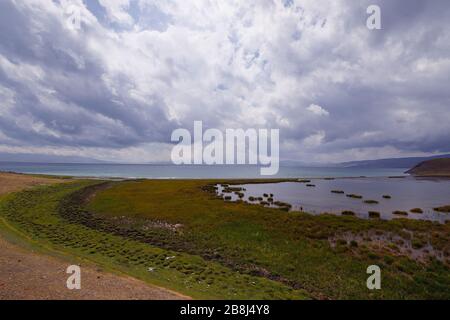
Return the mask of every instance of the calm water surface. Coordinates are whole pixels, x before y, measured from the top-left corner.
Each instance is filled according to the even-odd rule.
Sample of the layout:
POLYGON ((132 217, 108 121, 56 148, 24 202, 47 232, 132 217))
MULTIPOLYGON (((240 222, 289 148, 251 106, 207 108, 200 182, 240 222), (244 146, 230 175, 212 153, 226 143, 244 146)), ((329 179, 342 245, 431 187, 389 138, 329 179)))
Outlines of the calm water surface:
MULTIPOLYGON (((443 222, 450 219, 450 215, 446 213, 438 213, 432 209, 436 207, 450 204, 450 179, 431 179, 410 177, 399 179, 380 177, 373 178, 338 178, 333 180, 317 179, 312 179, 311 183, 316 187, 308 187, 303 183, 290 182, 259 184, 248 184, 233 186, 245 188, 243 200, 248 201, 249 196, 262 197, 264 193, 274 194, 274 200, 288 203, 292 205, 294 210, 303 210, 312 214, 329 213, 339 214, 346 209, 355 212, 357 216, 368 219, 368 211, 379 211, 382 219, 400 218, 398 215, 392 215, 393 211, 399 210, 408 212, 407 218, 429 220, 443 222), (424 211, 423 215, 409 212, 413 208, 420 208, 424 211), (354 194, 361 195, 364 199, 355 199, 347 197, 346 194, 354 194), (379 204, 366 204, 363 200, 377 200, 379 204), (345 194, 334 194, 330 190, 343 190, 345 194), (390 195, 392 199, 384 199, 382 195, 390 195)), ((232 194, 232 200, 238 200, 237 195, 232 194)), ((220 195, 223 188, 219 188, 220 195)))
POLYGON ((142 178, 165 179, 176 178, 197 179, 216 178, 220 179, 225 178, 286 178, 309 177, 348 177, 371 176, 383 176, 402 175, 407 169, 400 169, 396 168, 390 169, 372 169, 328 167, 281 167, 277 175, 273 176, 260 176, 260 168, 256 166, 242 165, 222 165, 218 166, 196 165, 186 166, 141 164, 59 164, 25 163, 1 162, 0 158, 0 171, 8 171, 35 174, 64 175, 78 177, 92 177, 105 178, 109 177, 130 178, 142 178))

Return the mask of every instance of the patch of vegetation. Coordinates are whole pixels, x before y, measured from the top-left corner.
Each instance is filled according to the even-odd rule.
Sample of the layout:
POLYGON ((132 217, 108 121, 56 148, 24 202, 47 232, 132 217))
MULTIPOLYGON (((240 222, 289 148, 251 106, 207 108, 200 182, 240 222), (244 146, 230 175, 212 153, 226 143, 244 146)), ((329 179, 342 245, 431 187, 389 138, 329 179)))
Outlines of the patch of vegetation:
POLYGON ((420 208, 414 208, 409 211, 413 213, 422 214, 423 212, 424 211, 420 208))
POLYGON ((443 206, 434 208, 435 211, 440 212, 446 213, 450 213, 450 205, 446 205, 448 206, 443 206))
POLYGON ((306 184, 307 187, 316 187, 316 185, 314 184, 306 184))
MULTIPOLYGON (((244 203, 240 204, 218 200, 201 191, 201 186, 210 182, 204 181, 147 181, 139 184, 130 182, 121 184, 98 193, 89 207, 97 213, 96 217, 109 220, 125 215, 136 221, 156 220, 182 224, 182 232, 169 234, 164 237, 153 230, 153 237, 141 235, 144 239, 159 241, 163 246, 183 252, 189 252, 221 263, 246 274, 254 272, 297 288, 304 288, 314 298, 326 298, 362 297, 369 298, 394 297, 398 298, 428 296, 440 291, 439 296, 450 294, 450 279, 444 278, 449 265, 429 263, 425 268, 422 262, 408 261, 412 268, 408 274, 401 273, 395 265, 383 267, 389 284, 383 288, 383 293, 369 293, 365 285, 367 264, 378 263, 383 264, 384 260, 390 253, 372 251, 363 241, 356 249, 348 250, 351 246, 332 248, 327 239, 350 232, 357 234, 373 230, 401 235, 410 235, 405 230, 417 233, 429 233, 432 229, 440 236, 431 239, 433 247, 448 251, 445 240, 450 241, 450 225, 441 225, 426 221, 399 219, 388 221, 377 219, 365 220, 350 216, 321 215, 315 216, 304 213, 291 211, 287 214, 278 209, 252 205, 244 203), (432 279, 444 280, 446 289, 430 290, 433 285, 432 279), (420 275, 428 279, 426 284, 415 283, 411 278, 411 274, 420 275), (160 200, 156 203, 148 202, 148 194, 160 200), (317 265, 322 266, 317 273, 317 265), (366 250, 365 254, 359 252, 366 250)), ((239 184, 250 183, 241 180, 239 184)), ((280 210, 288 211, 286 207, 280 210)))
POLYGON ((356 214, 352 211, 346 210, 347 211, 342 211, 342 213, 340 214, 347 216, 353 216, 356 214))
POLYGON ((280 201, 276 201, 272 203, 274 204, 274 205, 279 207, 288 211, 292 208, 292 205, 291 204, 280 201))
POLYGON ((298 180, 299 183, 310 183, 311 181, 312 180, 303 179, 302 180, 298 180))
POLYGON ((407 216, 408 214, 409 213, 405 211, 395 210, 397 211, 393 211, 392 214, 394 215, 398 215, 407 216))
POLYGON ((346 193, 342 190, 332 190, 331 193, 340 194, 344 194, 346 193))
POLYGON ((355 194, 347 194, 346 196, 350 198, 358 199, 362 199, 363 197, 363 196, 355 194))
POLYGON ((393 198, 389 195, 383 195, 382 197, 385 199, 390 199, 393 198))
POLYGON ((374 211, 370 211, 368 212, 369 218, 380 218, 381 214, 380 216, 380 212, 374 211))
POLYGON ((383 298, 402 299, 450 299, 449 266, 437 261, 431 261, 425 264, 406 258, 398 265, 399 257, 377 252, 361 241, 356 246, 350 241, 333 249, 327 239, 349 233, 362 233, 373 229, 398 234, 409 232, 435 234, 430 239, 431 245, 444 250, 450 241, 450 225, 440 225, 429 222, 400 219, 393 221, 365 220, 350 216, 319 215, 315 216, 299 212, 281 212, 277 209, 226 201, 217 198, 213 188, 204 187, 221 181, 188 180, 147 181, 114 183, 107 189, 97 188, 86 182, 68 187, 48 187, 5 199, 0 205, 0 214, 39 241, 113 267, 150 282, 165 286, 196 297, 215 298, 300 298, 305 296, 303 289, 313 298, 348 299, 352 298, 369 299, 383 298), (369 292, 366 287, 366 267, 374 263, 383 264, 384 290, 369 292), (387 256, 397 262, 384 265, 387 256), (149 267, 155 268, 153 273, 148 271, 149 267), (418 277, 426 280, 417 282, 418 277))
POLYGON ((364 203, 369 204, 378 204, 379 202, 375 200, 365 200, 364 203))
POLYGON ((305 294, 281 283, 266 278, 248 274, 242 274, 211 260, 206 260, 200 257, 155 246, 143 241, 132 231, 128 234, 120 232, 117 226, 107 226, 80 207, 80 201, 86 190, 98 190, 97 182, 83 181, 79 182, 48 187, 42 187, 5 197, 0 204, 0 216, 16 227, 44 245, 82 257, 114 269, 119 270, 146 281, 182 292, 198 298, 212 298, 239 299, 256 297, 269 299, 305 298, 305 294))

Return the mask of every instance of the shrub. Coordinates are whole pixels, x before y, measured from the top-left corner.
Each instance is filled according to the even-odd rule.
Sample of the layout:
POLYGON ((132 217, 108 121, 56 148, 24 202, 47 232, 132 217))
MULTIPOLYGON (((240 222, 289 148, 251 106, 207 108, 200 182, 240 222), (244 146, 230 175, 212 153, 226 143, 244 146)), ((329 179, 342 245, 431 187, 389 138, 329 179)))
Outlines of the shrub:
POLYGON ((392 214, 396 215, 400 215, 407 216, 408 214, 408 213, 404 211, 397 210, 392 213, 392 214))
POLYGON ((380 218, 380 213, 375 211, 369 211, 369 218, 380 218))
POLYGON ((352 194, 347 194, 346 196, 350 198, 360 199, 364 198, 360 195, 352 194))
POLYGON ((437 207, 433 209, 438 212, 450 213, 450 205, 448 205, 447 206, 437 207))

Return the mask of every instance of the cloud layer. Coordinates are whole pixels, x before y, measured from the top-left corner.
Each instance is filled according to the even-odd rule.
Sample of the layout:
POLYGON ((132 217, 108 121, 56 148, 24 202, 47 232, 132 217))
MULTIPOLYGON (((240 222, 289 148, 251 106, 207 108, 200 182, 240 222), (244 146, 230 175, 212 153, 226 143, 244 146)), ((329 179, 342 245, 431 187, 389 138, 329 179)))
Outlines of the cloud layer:
POLYGON ((446 0, 324 1, 268 0, 255 1, 107 0, 80 1, 2 0, 0 6, 0 152, 27 152, 81 155, 109 160, 136 162, 169 160, 171 131, 179 127, 191 128, 194 120, 202 120, 205 126, 219 128, 279 128, 281 136, 281 158, 308 161, 333 161, 450 152, 450 27, 450 6, 446 0), (366 29, 367 7, 374 2, 382 8, 382 31, 366 29), (81 22, 79 30, 73 30, 68 23, 74 7, 78 9, 81 22))

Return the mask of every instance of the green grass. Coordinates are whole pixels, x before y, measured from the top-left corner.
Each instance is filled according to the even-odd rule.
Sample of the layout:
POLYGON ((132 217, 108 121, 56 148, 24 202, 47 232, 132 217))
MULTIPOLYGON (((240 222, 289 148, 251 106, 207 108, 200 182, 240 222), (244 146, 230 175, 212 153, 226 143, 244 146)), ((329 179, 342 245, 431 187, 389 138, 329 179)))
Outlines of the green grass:
MULTIPOLYGON (((450 298, 450 276, 448 264, 432 259, 424 263, 415 261, 398 253, 377 250, 367 245, 352 246, 340 243, 335 247, 330 246, 329 239, 350 232, 356 234, 373 230, 382 233, 387 232, 410 238, 408 231, 414 233, 414 241, 416 236, 430 237, 430 243, 437 249, 447 252, 450 238, 450 225, 441 225, 429 222, 398 219, 393 221, 365 220, 349 216, 318 215, 314 216, 299 212, 288 212, 245 203, 226 202, 217 198, 210 187, 204 188, 208 184, 213 185, 219 181, 183 180, 159 181, 146 181, 118 183, 106 190, 99 192, 88 207, 101 222, 96 227, 134 239, 138 239, 169 250, 193 254, 218 263, 242 274, 264 276, 296 288, 303 288, 314 298, 350 299, 391 298, 450 298), (369 291, 366 286, 366 267, 371 264, 379 264, 383 271, 383 291, 369 291), (177 232, 147 225, 149 221, 164 221, 172 225, 179 224, 183 227, 177 232)), ((245 183, 245 181, 227 183, 245 183)))
MULTIPOLYGON (((67 253, 92 261, 109 269, 117 270, 154 284, 166 287, 197 298, 245 299, 249 298, 260 299, 300 299, 306 297, 305 293, 278 282, 264 278, 240 273, 228 267, 211 260, 206 260, 200 256, 178 252, 157 247, 144 242, 106 232, 63 218, 61 210, 67 209, 71 204, 70 197, 84 188, 96 183, 84 181, 53 186, 40 187, 3 197, 0 201, 0 218, 15 229, 25 234, 28 240, 39 244, 40 246, 67 253), (148 268, 154 268, 153 272, 148 271, 148 268)), ((73 208, 73 210, 81 210, 78 206, 73 208)))
POLYGON ((40 187, 3 197, 0 201, 0 218, 40 245, 92 261, 109 269, 126 273, 139 279, 178 291, 196 298, 250 299, 300 299, 309 297, 339 299, 450 299, 449 265, 432 258, 424 262, 417 262, 399 253, 373 247, 368 243, 344 240, 341 236, 351 233, 358 234, 374 230, 377 234, 392 233, 411 240, 413 247, 418 248, 428 243, 448 256, 450 239, 450 224, 441 225, 429 222, 400 219, 392 221, 364 220, 349 216, 320 215, 314 216, 299 212, 288 212, 256 205, 224 201, 215 195, 213 186, 218 181, 186 180, 143 180, 111 183, 111 187, 104 190, 95 185, 99 182, 84 181, 53 186, 40 187), (378 264, 382 270, 382 290, 371 291, 366 288, 367 265, 378 264), (85 207, 84 200, 94 192, 97 196, 85 207), (337 238, 336 246, 330 246, 330 238, 337 238))

